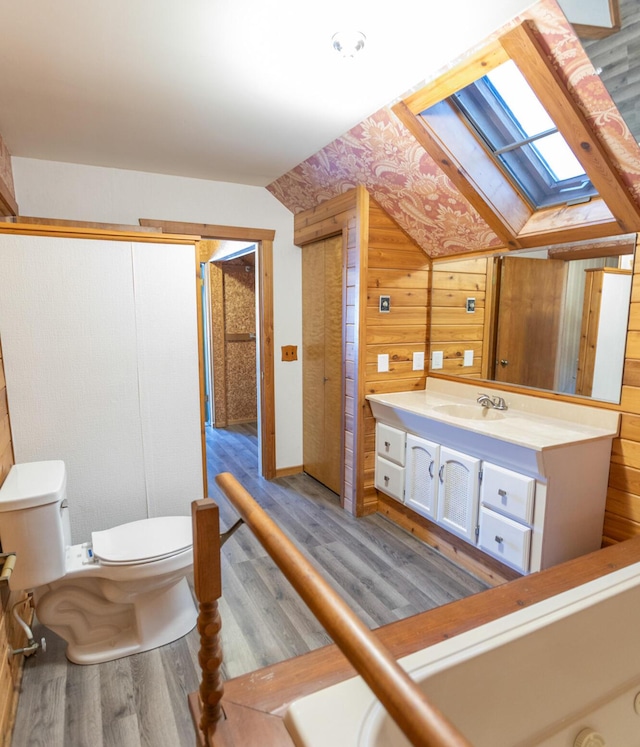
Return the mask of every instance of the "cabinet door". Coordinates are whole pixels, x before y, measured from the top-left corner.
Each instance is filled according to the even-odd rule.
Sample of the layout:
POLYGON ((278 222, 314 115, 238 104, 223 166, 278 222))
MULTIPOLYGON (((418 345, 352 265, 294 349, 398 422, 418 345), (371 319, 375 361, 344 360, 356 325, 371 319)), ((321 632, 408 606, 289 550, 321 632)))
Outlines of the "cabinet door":
POLYGON ((440 449, 439 445, 408 433, 406 440, 405 495, 405 503, 415 511, 433 520, 436 520, 438 485, 439 455, 440 449))
POLYGON ((475 545, 478 508, 480 459, 460 453, 446 447, 440 447, 440 460, 437 511, 437 520, 439 524, 475 545))

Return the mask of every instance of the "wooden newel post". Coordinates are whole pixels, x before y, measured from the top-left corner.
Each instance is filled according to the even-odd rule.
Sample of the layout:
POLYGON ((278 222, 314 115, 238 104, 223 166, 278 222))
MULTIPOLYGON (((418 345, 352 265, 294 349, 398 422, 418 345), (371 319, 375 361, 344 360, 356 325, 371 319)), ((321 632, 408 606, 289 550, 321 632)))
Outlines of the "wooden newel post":
POLYGON ((205 745, 209 745, 209 733, 215 729, 215 724, 222 718, 221 700, 223 693, 223 686, 220 671, 222 660, 222 654, 219 635, 221 624, 217 601, 221 595, 219 512, 218 506, 209 498, 192 502, 192 512, 194 547, 194 586, 199 605, 199 612, 197 626, 200 636, 199 664, 202 670, 202 677, 199 691, 201 703, 201 716, 200 725, 205 745))

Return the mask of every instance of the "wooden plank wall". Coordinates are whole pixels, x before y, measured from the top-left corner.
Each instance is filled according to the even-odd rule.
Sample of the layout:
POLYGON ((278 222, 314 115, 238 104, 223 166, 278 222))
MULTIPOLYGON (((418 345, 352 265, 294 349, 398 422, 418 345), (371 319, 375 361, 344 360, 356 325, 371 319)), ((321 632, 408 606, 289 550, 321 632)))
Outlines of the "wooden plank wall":
POLYGON ((640 260, 638 256, 639 248, 636 242, 636 252, 627 338, 621 405, 622 410, 620 436, 613 443, 606 511, 603 534, 603 544, 607 545, 627 539, 640 533, 640 260))
MULTIPOLYGON (((364 343, 365 394, 425 389, 428 339, 429 288, 431 261, 424 252, 375 201, 370 200, 368 218, 366 329, 361 337, 364 343), (425 369, 419 371, 413 370, 413 352, 422 352, 425 357, 425 369), (389 354, 389 372, 378 373, 378 354, 389 354), (379 312, 380 295, 390 295, 390 312, 379 312)), ((362 513, 372 513, 378 509, 377 493, 374 487, 375 445, 375 423, 370 407, 363 398, 364 453, 362 467, 363 484, 362 513)))
MULTIPOLYGON (((0 747, 9 747, 22 668, 22 657, 9 658, 7 649, 23 646, 25 637, 10 613, 12 607, 24 594, 15 592, 9 593, 5 581, 0 586, 0 747)), ((0 486, 4 481, 10 468, 14 462, 2 352, 0 341, 0 486)), ((20 613, 25 619, 29 619, 30 609, 25 601, 20 613)))
POLYGON ((441 373, 474 378, 481 377, 484 350, 485 307, 488 257, 480 257, 438 262, 433 263, 430 354, 436 351, 442 351, 444 360, 441 373), (465 350, 473 350, 473 365, 466 368, 463 364, 465 350), (475 298, 475 309, 472 313, 466 312, 467 298, 475 298))

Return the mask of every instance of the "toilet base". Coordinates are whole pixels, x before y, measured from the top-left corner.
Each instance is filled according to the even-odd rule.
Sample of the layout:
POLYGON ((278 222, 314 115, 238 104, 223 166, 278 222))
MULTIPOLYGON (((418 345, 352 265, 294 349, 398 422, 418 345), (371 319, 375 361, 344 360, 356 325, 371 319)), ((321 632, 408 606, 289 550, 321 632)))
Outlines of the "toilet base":
POLYGON ((67 643, 66 656, 73 663, 84 665, 102 663, 153 649, 177 640, 192 630, 197 623, 197 610, 186 578, 182 576, 173 583, 143 594, 131 595, 127 601, 106 601, 100 579, 85 579, 83 584, 60 581, 38 590, 36 597, 36 614, 40 622, 62 637, 67 643))

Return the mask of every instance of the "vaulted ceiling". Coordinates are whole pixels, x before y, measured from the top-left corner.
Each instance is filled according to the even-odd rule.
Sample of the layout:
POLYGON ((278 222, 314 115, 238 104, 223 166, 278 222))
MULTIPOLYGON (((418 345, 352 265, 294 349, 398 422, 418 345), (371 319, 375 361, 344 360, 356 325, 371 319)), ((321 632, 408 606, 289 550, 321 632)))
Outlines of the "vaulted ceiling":
MULTIPOLYGON (((17 0, 3 3, 0 30, 0 132, 13 156, 90 164, 259 185, 268 184, 407 91, 528 6, 532 0, 449 0, 442 2, 403 0, 396 5, 368 0, 324 0, 321 4, 291 0, 110 0, 104 3, 81 0, 17 0), (344 28, 357 28, 368 36, 365 47, 355 60, 343 60, 332 50, 331 35, 344 28)), ((560 0, 580 8, 607 0, 560 0)))
MULTIPOLYGON (((490 248, 503 244, 419 143, 394 114, 390 106, 386 106, 361 122, 345 134, 269 185, 268 189, 293 212, 305 210, 358 184, 366 186, 370 193, 422 248, 433 257, 490 248)), ((534 23, 540 41, 582 113, 600 141, 636 203, 640 205, 640 149, 575 34, 554 0, 541 0, 498 29, 474 49, 495 38, 528 19, 534 23)))

